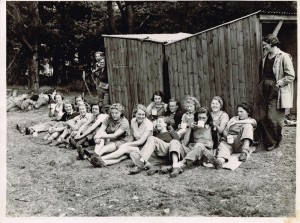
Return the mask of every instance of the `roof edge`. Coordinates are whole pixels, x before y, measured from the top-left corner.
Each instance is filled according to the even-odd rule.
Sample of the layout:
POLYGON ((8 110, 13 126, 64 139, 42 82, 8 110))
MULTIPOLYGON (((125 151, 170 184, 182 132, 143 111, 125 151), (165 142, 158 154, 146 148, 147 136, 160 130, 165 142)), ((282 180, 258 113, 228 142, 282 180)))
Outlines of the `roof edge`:
MULTIPOLYGON (((242 19, 258 14, 263 11, 261 10, 258 11, 250 14, 236 19, 228 22, 205 30, 194 34, 188 37, 184 38, 185 39, 187 39, 195 36, 208 31, 224 26, 228 25, 242 19)), ((175 41, 171 43, 167 43, 163 45, 169 45, 179 41, 183 40, 182 38, 181 40, 175 41)))

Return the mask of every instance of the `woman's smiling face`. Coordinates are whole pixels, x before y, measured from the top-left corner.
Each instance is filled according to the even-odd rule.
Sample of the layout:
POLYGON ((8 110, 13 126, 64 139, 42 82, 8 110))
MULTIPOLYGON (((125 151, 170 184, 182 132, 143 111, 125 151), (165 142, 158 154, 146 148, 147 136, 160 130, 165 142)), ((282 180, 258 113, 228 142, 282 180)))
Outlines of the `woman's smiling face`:
POLYGON ((142 123, 145 119, 146 118, 146 114, 145 111, 144 111, 140 109, 138 109, 135 116, 138 123, 142 123))
POLYGON ((211 107, 212 111, 216 112, 221 110, 221 105, 219 101, 214 99, 213 99, 211 103, 211 107))

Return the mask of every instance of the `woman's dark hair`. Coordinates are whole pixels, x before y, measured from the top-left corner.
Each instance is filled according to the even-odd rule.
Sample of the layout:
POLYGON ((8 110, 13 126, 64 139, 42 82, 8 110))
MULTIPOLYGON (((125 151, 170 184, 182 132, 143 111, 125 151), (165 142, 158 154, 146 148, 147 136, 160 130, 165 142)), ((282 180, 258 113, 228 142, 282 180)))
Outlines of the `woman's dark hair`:
POLYGON ((57 95, 60 95, 63 101, 64 99, 64 98, 62 94, 60 93, 56 93, 54 97, 54 101, 55 100, 57 95))
POLYGON ((84 101, 82 95, 80 94, 76 96, 75 97, 74 102, 77 107, 76 99, 78 98, 81 98, 82 100, 83 101, 84 101))
POLYGON ((100 104, 94 103, 93 104, 92 103, 90 107, 90 111, 92 114, 92 110, 93 106, 98 106, 99 107, 99 111, 101 114, 101 107, 98 105, 100 104))
POLYGON ((269 44, 271 44, 272 48, 274 46, 279 46, 281 43, 277 37, 273 34, 269 34, 263 38, 263 41, 269 44))
POLYGON ((167 109, 165 113, 166 116, 170 115, 171 113, 169 106, 169 103, 172 102, 176 102, 176 104, 178 107, 176 111, 176 112, 181 111, 182 111, 182 109, 180 101, 176 100, 173 98, 171 99, 169 99, 169 101, 167 105, 167 109))
POLYGON ((251 105, 250 104, 245 102, 242 102, 238 104, 237 107, 237 108, 241 107, 242 108, 247 112, 249 117, 252 117, 253 110, 251 105))
POLYGON ((209 109, 205 107, 201 107, 198 109, 197 110, 194 115, 194 118, 195 122, 198 122, 198 114, 206 114, 208 118, 206 123, 205 124, 213 125, 211 124, 213 124, 213 120, 210 111, 209 113, 209 109))
POLYGON ((164 102, 164 96, 162 92, 163 91, 155 91, 153 94, 151 101, 155 102, 154 101, 154 98, 155 94, 156 96, 160 96, 162 98, 162 102, 164 102))

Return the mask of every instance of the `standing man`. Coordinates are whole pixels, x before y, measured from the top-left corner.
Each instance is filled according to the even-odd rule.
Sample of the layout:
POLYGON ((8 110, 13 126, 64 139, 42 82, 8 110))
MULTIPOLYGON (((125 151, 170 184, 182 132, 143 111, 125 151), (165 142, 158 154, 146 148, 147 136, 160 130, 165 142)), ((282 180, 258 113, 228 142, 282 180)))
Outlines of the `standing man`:
POLYGON ((95 53, 95 58, 96 62, 93 69, 92 70, 92 78, 96 87, 97 93, 98 91, 99 106, 102 107, 109 104, 109 95, 108 86, 109 88, 107 72, 105 65, 105 58, 103 53, 99 51, 95 53))
POLYGON ((271 151, 279 146, 279 145, 282 140, 282 128, 284 124, 285 109, 293 107, 293 83, 295 76, 291 55, 280 50, 279 48, 280 42, 276 36, 272 34, 270 34, 263 38, 263 49, 267 51, 267 55, 263 57, 260 75, 260 82, 258 86, 258 101, 257 105, 258 113, 258 127, 257 131, 260 142, 261 141, 262 145, 267 151, 271 151))

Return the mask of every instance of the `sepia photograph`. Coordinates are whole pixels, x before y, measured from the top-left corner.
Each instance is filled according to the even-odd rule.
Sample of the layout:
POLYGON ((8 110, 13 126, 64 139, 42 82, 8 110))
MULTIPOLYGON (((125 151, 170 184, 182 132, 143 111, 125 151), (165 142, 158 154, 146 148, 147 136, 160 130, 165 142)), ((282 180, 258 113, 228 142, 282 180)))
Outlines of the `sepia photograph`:
POLYGON ((81 222, 92 217, 92 222, 164 222, 168 221, 177 222, 278 222, 291 223, 296 222, 300 211, 297 207, 296 188, 297 72, 297 1, 3 1, 1 5, 3 55, 2 62, 3 83, 1 109, 3 114, 2 149, 1 183, 2 189, 0 222, 37 222, 56 221, 81 222))

